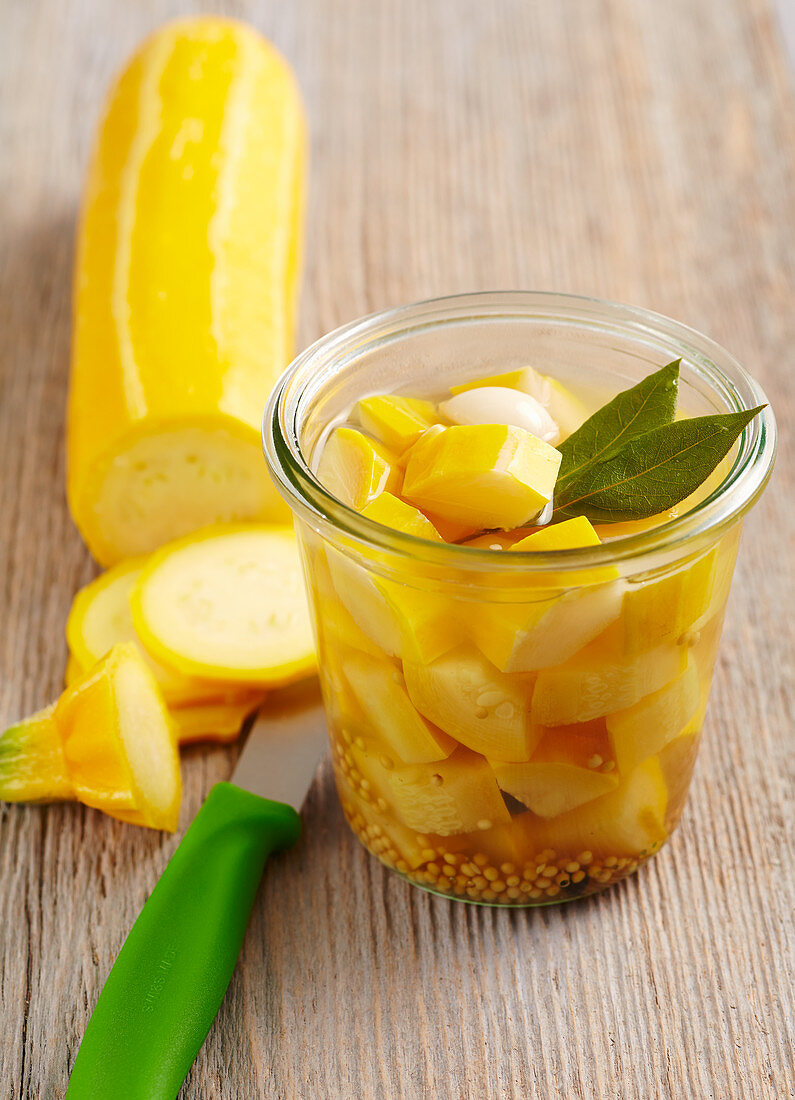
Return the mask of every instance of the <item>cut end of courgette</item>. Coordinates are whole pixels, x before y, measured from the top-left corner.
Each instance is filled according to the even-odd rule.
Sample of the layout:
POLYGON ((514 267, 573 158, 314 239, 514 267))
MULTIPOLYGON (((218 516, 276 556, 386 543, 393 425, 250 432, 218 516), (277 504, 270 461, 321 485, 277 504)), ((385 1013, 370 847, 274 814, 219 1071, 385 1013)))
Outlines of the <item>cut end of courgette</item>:
POLYGON ((117 708, 119 737, 130 769, 133 787, 139 792, 141 823, 173 832, 177 826, 181 792, 179 762, 174 729, 152 675, 135 650, 131 650, 128 658, 119 661, 114 671, 113 684, 117 708))
POLYGON ((75 799, 119 819, 154 828, 172 831, 176 828, 181 795, 178 753, 174 730, 165 704, 152 674, 134 642, 115 645, 110 653, 70 686, 59 699, 52 714, 75 799))
POLYGON ((297 542, 292 528, 253 526, 217 526, 176 541, 152 556, 132 594, 131 603, 136 632, 148 651, 158 660, 182 674, 268 686, 282 685, 310 675, 315 669, 314 645, 297 542))
POLYGON ((124 821, 173 832, 176 828, 181 797, 181 784, 175 731, 157 684, 135 643, 118 644, 87 672, 78 674, 56 703, 10 728, 0 738, 0 799, 11 801, 47 801, 74 799, 124 821))
POLYGON ((75 796, 67 771, 53 716, 54 704, 9 728, 0 737, 0 800, 10 802, 37 802, 69 799, 75 796))
POLYGON ((174 539, 214 523, 252 521, 283 523, 289 519, 289 510, 276 491, 262 457, 259 436, 252 427, 229 419, 229 428, 215 423, 166 426, 131 438, 102 464, 88 493, 72 501, 74 514, 89 548, 100 563, 107 566, 129 557, 146 554, 174 539))

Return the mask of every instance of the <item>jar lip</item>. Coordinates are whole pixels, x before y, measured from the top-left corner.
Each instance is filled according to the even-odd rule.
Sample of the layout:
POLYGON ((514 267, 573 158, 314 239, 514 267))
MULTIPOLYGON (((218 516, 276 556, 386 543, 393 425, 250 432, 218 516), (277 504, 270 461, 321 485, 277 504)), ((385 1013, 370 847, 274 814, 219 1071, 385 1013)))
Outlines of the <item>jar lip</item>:
POLYGON ((745 514, 762 491, 772 471, 776 449, 776 420, 761 387, 724 348, 686 325, 646 309, 592 297, 543 291, 481 291, 428 299, 375 312, 342 325, 316 341, 295 358, 274 385, 263 416, 262 433, 264 453, 279 492, 301 518, 322 531, 341 533, 352 541, 387 552, 408 555, 434 565, 450 565, 471 570, 540 572, 551 569, 566 571, 644 557, 655 552, 675 550, 709 534, 713 540, 745 514), (726 477, 709 495, 680 516, 643 531, 591 547, 546 551, 504 551, 433 542, 385 527, 355 511, 328 492, 316 478, 301 450, 299 433, 312 381, 316 390, 335 376, 335 369, 366 347, 435 325, 497 319, 532 317, 592 325, 595 331, 615 330, 630 335, 664 338, 670 346, 672 360, 679 357, 736 411, 766 405, 740 435, 738 452, 726 477))

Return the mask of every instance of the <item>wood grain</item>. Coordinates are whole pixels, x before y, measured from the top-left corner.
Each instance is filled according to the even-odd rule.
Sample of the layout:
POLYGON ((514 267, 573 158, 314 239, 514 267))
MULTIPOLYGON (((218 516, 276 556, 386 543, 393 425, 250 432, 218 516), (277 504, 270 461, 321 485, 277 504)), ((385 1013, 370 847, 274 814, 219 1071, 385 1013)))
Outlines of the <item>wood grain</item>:
MULTIPOLYGON (((270 866, 229 995, 181 1095, 186 1098, 446 1098, 450 1100, 770 1098, 794 1096, 792 607, 793 482, 787 431, 773 485, 747 524, 709 715, 706 741, 686 816, 670 847, 634 879, 595 899, 547 912, 495 912, 431 897, 389 876, 348 834, 326 769, 311 793, 301 847, 270 866)), ((214 6, 251 20, 276 41, 297 69, 312 120, 314 166, 301 342, 366 311, 424 296, 468 289, 518 286, 580 292, 642 304, 684 320, 730 348, 762 381, 786 430, 793 418, 793 100, 790 75, 766 0, 561 0, 557 3, 457 0, 242 0, 214 6)), ((64 501, 63 418, 69 336, 69 286, 75 210, 92 129, 110 76, 142 34, 186 7, 169 1, 5 0, 0 48, 0 586, 0 721, 38 708, 58 691, 65 659, 63 627, 72 594, 95 571, 68 517, 64 501)), ((177 843, 112 821, 80 807, 16 808, 0 807, 0 1099, 61 1097, 91 1008, 124 936, 177 843)), ((186 752, 183 829, 213 781, 228 776, 235 749, 186 752)))

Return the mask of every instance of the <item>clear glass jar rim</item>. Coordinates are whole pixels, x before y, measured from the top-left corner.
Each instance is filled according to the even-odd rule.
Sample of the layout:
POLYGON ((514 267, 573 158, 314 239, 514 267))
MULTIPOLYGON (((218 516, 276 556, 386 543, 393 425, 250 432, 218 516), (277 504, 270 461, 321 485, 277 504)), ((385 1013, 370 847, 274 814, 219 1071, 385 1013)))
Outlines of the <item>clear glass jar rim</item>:
POLYGON ((489 291, 434 298, 377 312, 348 323, 323 336, 294 359, 273 388, 262 421, 263 448, 276 487, 296 514, 326 535, 339 531, 360 544, 436 564, 472 570, 540 572, 551 569, 564 571, 604 565, 663 551, 685 550, 690 541, 708 536, 714 539, 744 515, 759 496, 771 474, 776 452, 776 420, 761 387, 723 347, 687 326, 646 309, 590 297, 539 291, 489 291), (322 390, 350 354, 431 326, 501 318, 535 317, 592 326, 595 331, 617 331, 626 336, 652 337, 670 346, 671 360, 679 357, 735 410, 767 406, 741 433, 737 455, 727 476, 711 494, 681 515, 658 526, 593 547, 566 550, 511 552, 435 543, 387 528, 365 517, 330 494, 315 477, 299 446, 302 418, 313 395, 322 390))

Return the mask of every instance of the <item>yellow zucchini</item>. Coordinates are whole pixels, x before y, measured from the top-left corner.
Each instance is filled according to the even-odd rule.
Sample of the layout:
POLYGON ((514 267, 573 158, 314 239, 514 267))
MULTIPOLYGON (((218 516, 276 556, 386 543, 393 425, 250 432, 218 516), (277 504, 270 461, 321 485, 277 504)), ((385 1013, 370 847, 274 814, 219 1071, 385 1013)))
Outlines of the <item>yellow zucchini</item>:
POLYGON ((269 389, 292 357, 305 173, 305 120, 298 89, 288 65, 263 37, 241 23, 214 17, 197 17, 171 23, 146 41, 112 88, 96 140, 83 197, 74 284, 74 328, 68 414, 68 497, 73 517, 94 556, 105 565, 154 549, 169 540, 218 520, 283 520, 288 515, 268 476, 260 447, 260 418, 269 389))

